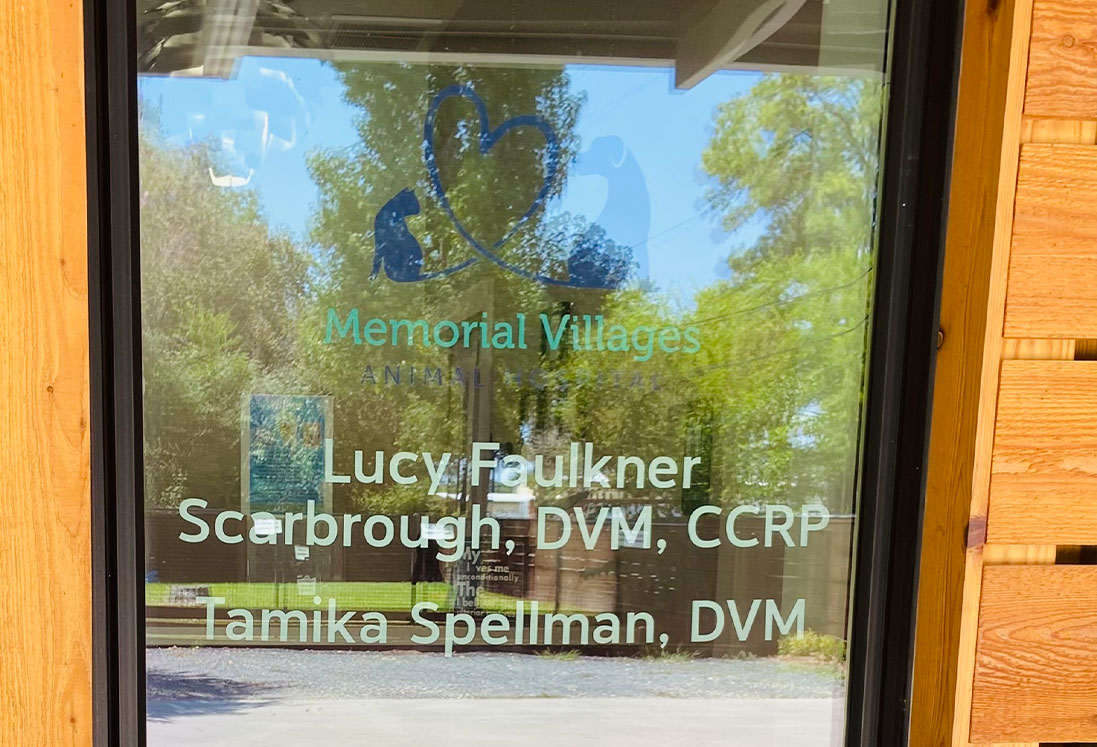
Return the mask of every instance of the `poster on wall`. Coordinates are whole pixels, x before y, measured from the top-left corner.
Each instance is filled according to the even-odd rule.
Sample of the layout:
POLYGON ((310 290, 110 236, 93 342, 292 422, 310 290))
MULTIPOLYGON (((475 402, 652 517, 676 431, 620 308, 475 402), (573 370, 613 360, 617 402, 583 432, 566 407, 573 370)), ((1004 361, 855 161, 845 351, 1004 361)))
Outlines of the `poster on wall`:
POLYGON ((332 405, 330 396, 252 394, 242 396, 241 415, 241 504, 243 512, 305 511, 311 501, 315 510, 331 510, 331 484, 324 481, 323 473, 324 441, 331 437, 332 405))

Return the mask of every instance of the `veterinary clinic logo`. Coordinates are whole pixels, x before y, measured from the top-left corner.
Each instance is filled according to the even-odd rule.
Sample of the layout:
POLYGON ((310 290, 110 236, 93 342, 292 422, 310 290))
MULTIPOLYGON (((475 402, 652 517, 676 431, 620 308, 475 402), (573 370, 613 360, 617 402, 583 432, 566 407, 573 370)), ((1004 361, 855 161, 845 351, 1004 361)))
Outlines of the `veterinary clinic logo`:
MULTIPOLYGON (((413 189, 405 188, 390 199, 377 213, 374 223, 374 257, 371 278, 383 271, 394 282, 416 282, 455 274, 481 260, 486 260, 519 276, 542 283, 557 286, 610 289, 621 287, 628 278, 634 246, 616 246, 597 224, 573 240, 566 263, 568 278, 563 279, 528 270, 504 259, 502 251, 515 235, 543 207, 559 168, 560 154, 559 138, 548 122, 539 115, 514 116, 492 129, 485 103, 469 85, 452 85, 439 92, 429 104, 423 131, 423 148, 426 170, 434 196, 459 234, 475 252, 474 256, 447 268, 432 272, 422 272, 423 250, 405 222, 408 217, 420 214, 420 202, 413 189), (536 195, 526 210, 500 238, 492 243, 483 242, 472 233, 455 212, 439 169, 435 148, 435 126, 438 110, 445 101, 454 97, 464 98, 474 105, 479 122, 478 150, 485 156, 511 131, 521 128, 534 129, 545 138, 544 176, 536 195)), ((645 238, 649 209, 641 177, 642 199, 636 213, 643 216, 645 238)), ((599 138, 594 145, 603 145, 614 138, 599 138)), ((635 160, 628 154, 629 164, 635 168, 635 160)))

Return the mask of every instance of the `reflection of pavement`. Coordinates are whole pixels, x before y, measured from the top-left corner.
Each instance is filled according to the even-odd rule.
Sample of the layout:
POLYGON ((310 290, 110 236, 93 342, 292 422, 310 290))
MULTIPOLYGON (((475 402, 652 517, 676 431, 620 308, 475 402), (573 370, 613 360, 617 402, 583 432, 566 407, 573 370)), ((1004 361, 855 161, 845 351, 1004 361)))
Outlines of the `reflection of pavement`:
POLYGON ((220 648, 152 649, 148 652, 149 745, 261 745, 346 744, 419 745, 441 741, 452 745, 517 743, 535 745, 694 745, 727 744, 823 747, 842 741, 833 735, 841 723, 842 683, 832 672, 811 665, 767 659, 640 659, 581 656, 573 659, 506 653, 464 653, 448 659, 433 653, 220 648))
POLYGON ((442 744, 455 746, 507 744, 541 746, 591 745, 633 747, 649 746, 752 745, 779 747, 826 747, 842 743, 839 722, 841 701, 826 699, 674 699, 665 698, 507 699, 306 700, 293 703, 261 704, 231 712, 179 716, 148 722, 149 747, 209 747, 213 745, 419 745, 442 744))

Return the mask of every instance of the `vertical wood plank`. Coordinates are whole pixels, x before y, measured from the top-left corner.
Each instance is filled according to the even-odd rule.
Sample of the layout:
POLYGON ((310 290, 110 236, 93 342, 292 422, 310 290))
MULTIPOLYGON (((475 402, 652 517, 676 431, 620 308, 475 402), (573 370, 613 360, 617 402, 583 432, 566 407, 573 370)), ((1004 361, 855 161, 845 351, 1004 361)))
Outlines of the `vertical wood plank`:
POLYGON ((937 357, 920 571, 910 735, 911 745, 967 745, 976 628, 964 613, 978 604, 998 367, 1001 354, 1008 245, 1021 133, 1021 118, 1032 0, 1006 0, 1000 3, 966 2, 940 316, 945 339, 937 357))
POLYGON ((0 744, 33 746, 90 745, 92 737, 91 680, 91 610, 87 251, 83 74, 82 7, 71 0, 0 0, 0 172, 0 293, 5 311, 0 316, 0 431, 4 436, 0 455, 0 505, 4 506, 0 529, 0 584, 0 744))

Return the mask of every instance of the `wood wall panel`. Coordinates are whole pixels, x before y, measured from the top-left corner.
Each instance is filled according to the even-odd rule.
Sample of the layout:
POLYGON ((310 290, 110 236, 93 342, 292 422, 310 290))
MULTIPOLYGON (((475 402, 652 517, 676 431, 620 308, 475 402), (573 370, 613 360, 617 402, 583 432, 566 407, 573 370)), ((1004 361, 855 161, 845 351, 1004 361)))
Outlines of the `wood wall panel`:
POLYGON ((0 0, 0 238, 0 296, 4 307, 0 319, 0 506, 0 745, 7 747, 53 747, 91 744, 91 610, 87 260, 82 19, 80 3, 62 0, 0 0))
POLYGON ((1054 144, 1027 144, 1021 149, 1005 320, 1005 335, 1013 337, 1064 338, 1078 339, 1097 338, 1097 256, 1097 146, 1054 144))
POLYGON ((1037 0, 1034 7, 1025 112, 1028 116, 1057 117, 1071 119, 1097 119, 1097 17, 1093 0, 1037 0))
POLYGON ((1016 361, 1003 361, 1001 376, 990 489, 987 542, 1043 544, 1097 545, 1097 361, 1016 361))
POLYGON ((1022 742, 1097 742, 1097 614, 1097 566, 997 566, 984 569, 980 610, 981 619, 973 695, 972 740, 985 743, 1022 742))
POLYGON ((1097 714, 1096 693, 1083 687, 1066 700, 1055 700, 1055 688, 1086 679, 1097 684, 1097 661, 1072 656, 1050 639, 1070 625, 1023 627, 1062 600, 1040 600, 1005 626, 996 615, 1011 604, 1025 605, 1024 588, 1016 582, 994 583, 1010 573, 1045 575, 1038 583, 1055 584, 1056 564, 1081 561, 1081 544, 1097 542, 1097 521, 1087 506, 1097 495, 1086 488, 1097 467, 1097 380, 1092 380, 1093 363, 1073 362, 1097 357, 1097 261, 1097 10, 1097 0, 991 0, 966 3, 941 310, 944 343, 938 356, 927 481, 910 736, 912 747, 1033 747, 1083 736, 1062 727, 1066 718, 1097 714), (998 603, 997 590, 1022 593, 1011 601, 998 603), (962 595, 957 599, 953 576, 962 573, 962 595), (953 700, 951 714, 932 689, 953 700), (1050 653, 1028 645, 1050 641, 1050 653), (943 670, 955 666, 955 679, 943 670))

